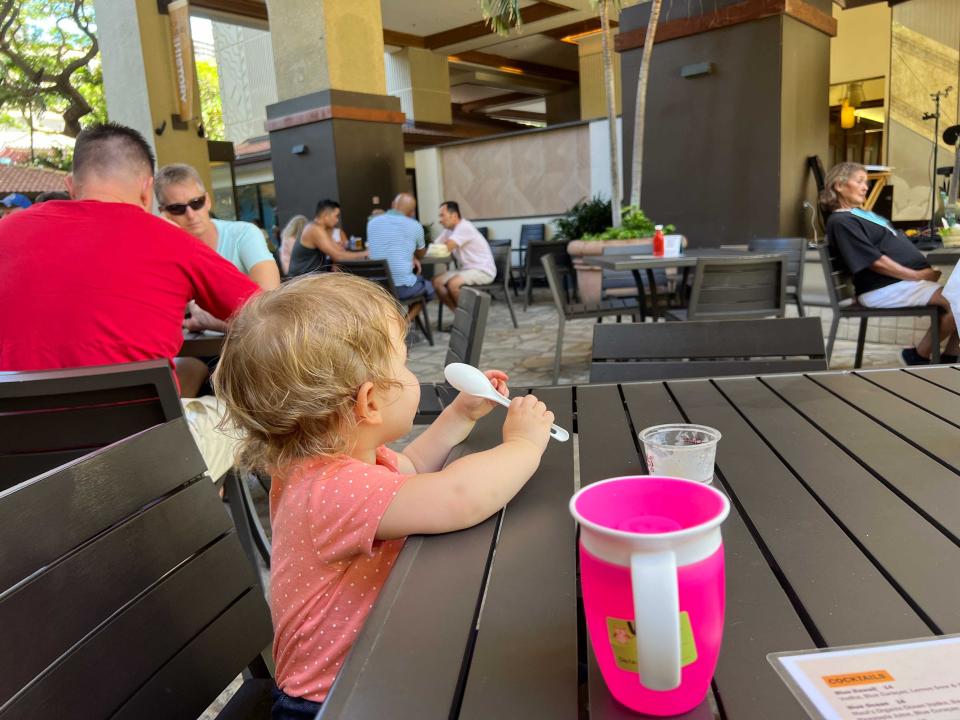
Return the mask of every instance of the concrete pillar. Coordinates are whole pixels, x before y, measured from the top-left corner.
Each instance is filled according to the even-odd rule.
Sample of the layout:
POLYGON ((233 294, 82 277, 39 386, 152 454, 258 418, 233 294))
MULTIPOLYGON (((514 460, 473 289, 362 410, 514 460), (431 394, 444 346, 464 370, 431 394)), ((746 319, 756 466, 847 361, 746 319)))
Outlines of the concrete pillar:
POLYGON ((575 88, 545 96, 547 124, 550 125, 580 120, 580 92, 578 88, 575 88))
POLYGON ((200 102, 198 84, 194 82, 196 117, 184 125, 175 120, 175 74, 171 46, 169 17, 159 12, 156 0, 132 0, 125 2, 110 0, 94 0, 102 62, 105 94, 109 119, 137 129, 153 146, 160 166, 176 162, 188 163, 198 170, 207 187, 211 187, 210 167, 206 139, 197 135, 200 119, 200 102))
MULTIPOLYGON (((809 155, 828 156, 829 37, 837 31, 830 0, 797 0, 773 11, 765 0, 745 0, 735 5, 708 6, 665 3, 651 62, 646 108, 641 205, 647 215, 662 223, 673 223, 696 247, 744 242, 757 237, 809 235, 801 202, 815 199, 816 189, 805 162, 809 155)), ((623 160, 625 187, 630 189, 637 80, 650 5, 629 6, 621 12, 618 45, 623 51, 623 160)))
POLYGON ((404 120, 399 99, 386 95, 380 0, 268 0, 267 5, 277 77, 278 103, 268 106, 266 128, 270 134, 272 159, 281 223, 298 212, 311 217, 318 199, 328 197, 338 200, 343 208, 344 225, 353 232, 362 231, 372 207, 386 207, 393 195, 405 186, 402 124, 404 120))
MULTIPOLYGON (((577 39, 579 59, 580 111, 580 120, 588 120, 607 116, 607 97, 603 71, 602 46, 602 39, 599 33, 577 39)), ((621 114, 621 82, 619 53, 614 53, 613 63, 616 92, 616 114, 621 114)), ((613 46, 615 32, 611 31, 610 45, 613 46)))
POLYGON ((387 92, 400 99, 401 109, 409 120, 452 125, 452 115, 450 95, 449 63, 446 55, 437 54, 422 48, 407 47, 385 56, 386 80, 387 92))

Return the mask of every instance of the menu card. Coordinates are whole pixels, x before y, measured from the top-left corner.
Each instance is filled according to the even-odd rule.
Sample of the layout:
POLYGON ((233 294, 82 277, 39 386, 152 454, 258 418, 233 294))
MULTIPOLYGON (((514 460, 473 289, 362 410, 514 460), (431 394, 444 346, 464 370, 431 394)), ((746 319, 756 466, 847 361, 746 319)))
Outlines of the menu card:
POLYGON ((960 634, 927 639, 819 650, 769 654, 768 659, 812 718, 819 720, 898 720, 904 718, 933 718, 937 720, 960 720, 960 634))

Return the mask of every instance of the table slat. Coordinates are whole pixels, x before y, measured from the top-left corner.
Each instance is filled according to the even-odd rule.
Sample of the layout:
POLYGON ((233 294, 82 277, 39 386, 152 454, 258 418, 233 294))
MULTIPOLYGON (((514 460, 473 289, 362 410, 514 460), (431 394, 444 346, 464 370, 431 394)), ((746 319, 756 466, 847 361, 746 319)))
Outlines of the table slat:
POLYGON ((960 477, 892 432, 868 420, 861 413, 817 384, 803 377, 770 377, 763 381, 861 463, 907 498, 922 512, 932 518, 956 537, 960 537, 960 515, 955 511, 960 505, 960 477))
POLYGON ((836 645, 876 642, 929 635, 930 631, 909 605, 890 585, 879 571, 805 489, 710 382, 673 382, 668 385, 691 422, 722 428, 723 438, 718 446, 717 465, 727 484, 756 529, 792 591, 827 644, 836 645))
POLYGON ((852 458, 757 380, 716 381, 720 389, 796 473, 886 572, 942 631, 960 632, 960 607, 955 600, 960 594, 960 548, 852 458), (938 558, 937 562, 918 562, 918 558, 938 558))
MULTIPOLYGON (((736 507, 732 505, 730 515, 723 526, 727 590, 724 639, 714 682, 727 717, 732 719, 748 717, 766 718, 775 717, 779 720, 803 720, 807 716, 765 658, 769 652, 807 649, 815 646, 779 582, 751 536, 736 507)), ((684 418, 663 384, 623 385, 624 396, 635 425, 641 427, 670 422, 683 422, 684 418)))
MULTIPOLYGON (((469 669, 459 717, 463 720, 495 718, 550 718, 575 720, 578 716, 578 683, 575 524, 566 507, 574 490, 573 442, 559 443, 551 439, 537 472, 505 509, 479 621, 479 630, 469 669)), ((573 420, 572 388, 541 389, 534 392, 552 409, 560 426, 570 428, 573 420)))
POLYGON ((577 388, 577 426, 580 448, 580 482, 582 487, 602 479, 643 473, 643 469, 638 456, 637 447, 631 432, 618 387, 614 385, 598 385, 577 388))
POLYGON ((940 386, 954 393, 960 393, 960 369, 950 366, 933 366, 929 367, 915 367, 903 371, 940 386))
POLYGON ((876 387, 863 378, 852 374, 833 375, 823 374, 812 377, 821 385, 852 404, 865 414, 893 430, 911 443, 956 469, 960 469, 960 445, 957 441, 957 428, 892 394, 876 391, 876 387))
MULTIPOLYGON (((472 641, 474 622, 493 544, 498 519, 497 515, 470 529, 436 536, 409 537, 378 599, 317 718, 390 718, 394 720, 421 720, 425 718, 448 718, 458 698, 458 685, 466 649, 472 641)), ((467 440, 455 449, 451 457, 482 451, 500 443, 503 414, 495 412, 480 421, 467 440)))
POLYGON ((903 399, 918 405, 925 410, 955 425, 960 425, 960 397, 915 375, 900 370, 891 372, 874 372, 857 375, 860 377, 903 399))

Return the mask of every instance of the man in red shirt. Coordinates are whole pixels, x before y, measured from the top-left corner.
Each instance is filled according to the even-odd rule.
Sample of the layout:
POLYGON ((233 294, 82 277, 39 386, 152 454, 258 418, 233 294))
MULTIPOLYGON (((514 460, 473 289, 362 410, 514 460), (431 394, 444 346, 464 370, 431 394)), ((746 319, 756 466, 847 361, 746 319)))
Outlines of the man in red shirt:
MULTIPOLYGON (((182 327, 185 305, 192 299, 219 319, 227 319, 258 287, 202 242, 167 221, 151 214, 154 165, 152 149, 138 132, 110 122, 83 130, 76 140, 72 173, 66 181, 73 200, 42 203, 0 222, 0 245, 3 249, 0 282, 0 371, 23 371, 79 367, 175 357, 182 344, 182 327)), ((214 430, 221 409, 214 400, 184 401, 186 414, 212 474, 229 467, 232 441, 214 430)), ((183 395, 196 394, 196 388, 182 382, 183 395)))

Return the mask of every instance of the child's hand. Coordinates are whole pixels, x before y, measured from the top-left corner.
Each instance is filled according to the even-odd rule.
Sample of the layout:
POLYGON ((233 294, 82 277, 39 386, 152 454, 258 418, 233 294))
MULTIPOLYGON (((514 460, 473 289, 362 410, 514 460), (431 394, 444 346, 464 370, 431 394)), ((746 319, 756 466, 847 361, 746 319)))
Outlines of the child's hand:
MULTIPOLYGON (((453 403, 462 415, 471 421, 475 421, 483 417, 491 411, 497 404, 492 401, 460 392, 453 403)), ((495 390, 505 398, 509 398, 509 389, 507 385, 509 378, 507 374, 498 370, 488 370, 483 373, 490 381, 495 390)))
POLYGON ((533 444, 542 455, 548 443, 550 427, 554 420, 554 414, 546 408, 545 404, 533 395, 514 398, 508 410, 506 419, 503 426, 503 439, 505 443, 515 440, 521 440, 533 444))

